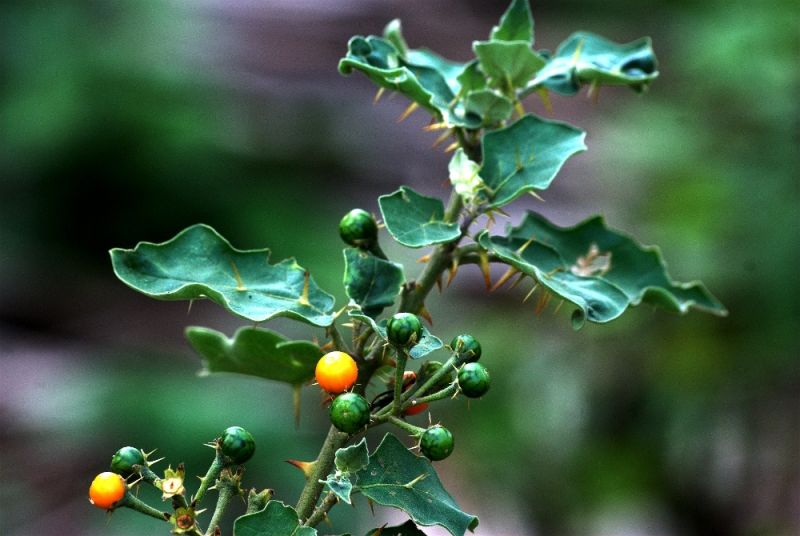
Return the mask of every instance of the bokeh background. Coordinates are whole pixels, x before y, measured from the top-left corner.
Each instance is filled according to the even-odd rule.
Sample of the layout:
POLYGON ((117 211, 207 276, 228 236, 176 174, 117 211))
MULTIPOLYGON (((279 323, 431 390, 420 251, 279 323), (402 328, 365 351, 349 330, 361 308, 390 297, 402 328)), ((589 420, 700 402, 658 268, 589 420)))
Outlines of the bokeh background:
MULTIPOLYGON (((446 196, 446 154, 432 148, 423 111, 396 123, 406 104, 400 96, 372 104, 374 89, 360 74, 343 79, 335 68, 350 35, 378 33, 389 19, 401 17, 410 46, 428 46, 455 60, 469 60, 471 40, 486 37, 506 2, 347 0, 146 0, 129 2, 95 0, 82 2, 10 1, 1 6, 0 154, 0 533, 7 535, 165 535, 167 526, 125 510, 108 519, 85 500, 89 482, 123 444, 157 449, 171 463, 185 462, 190 474, 204 473, 212 453, 201 445, 232 423, 246 426, 258 437, 258 453, 248 469, 247 483, 277 489, 277 497, 293 504, 302 485, 301 475, 282 460, 314 458, 327 425, 316 388, 305 389, 301 427, 293 428, 290 388, 243 377, 198 377, 199 362, 182 337, 185 325, 207 325, 231 334, 241 323, 210 303, 151 302, 114 279, 106 250, 133 246, 138 240, 163 241, 194 222, 210 223, 239 248, 271 247, 274 260, 294 255, 343 304, 341 247, 335 226, 343 213, 356 205, 377 211, 376 197, 406 183, 429 195, 446 196)), ((537 208, 562 225, 602 211, 612 226, 632 232, 641 242, 661 245, 676 280, 702 279, 731 311, 724 319, 693 313, 684 318, 640 307, 611 324, 571 331, 567 307, 534 315, 535 302, 520 303, 527 289, 486 294, 476 269, 466 266, 446 294, 429 299, 437 333, 447 339, 465 329, 480 337, 494 386, 484 401, 442 403, 434 415, 454 431, 457 451, 437 469, 463 508, 480 516, 482 536, 575 535, 800 535, 800 347, 798 124, 799 11, 795 2, 730 0, 639 2, 630 0, 534 1, 537 48, 554 48, 575 29, 591 30, 620 42, 651 34, 663 74, 643 97, 623 89, 604 88, 598 100, 553 97, 554 115, 587 129, 589 151, 571 159, 541 204, 527 197, 510 207, 512 223, 526 208, 537 208)), ((321 533, 361 533, 404 515, 378 507, 374 518, 362 499, 355 510, 339 506, 321 533)), ((277 320, 267 326, 297 337, 321 336, 321 331, 277 320)), ((419 253, 390 246, 386 248, 415 275, 419 253)), ((534 98, 527 109, 546 113, 534 98)))

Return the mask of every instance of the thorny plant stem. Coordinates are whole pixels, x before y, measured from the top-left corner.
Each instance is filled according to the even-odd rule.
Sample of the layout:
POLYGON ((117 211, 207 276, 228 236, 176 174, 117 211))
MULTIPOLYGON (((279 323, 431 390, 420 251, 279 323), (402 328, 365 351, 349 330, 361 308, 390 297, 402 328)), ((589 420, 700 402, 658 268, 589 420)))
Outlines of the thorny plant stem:
POLYGON ((407 361, 408 355, 405 349, 398 347, 396 349, 397 361, 395 375, 394 395, 393 399, 391 413, 397 416, 401 414, 402 408, 402 395, 403 385, 405 366, 407 361))
POLYGON ((298 502, 295 508, 301 521, 310 517, 323 490, 324 485, 319 481, 324 479, 331 471, 333 467, 335 458, 335 452, 344 445, 349 437, 349 435, 339 431, 333 426, 331 426, 312 470, 308 477, 298 502))
POLYGON ((454 369, 457 359, 457 355, 453 355, 446 361, 442 367, 438 370, 423 384, 417 389, 409 391, 403 395, 403 400, 406 401, 415 396, 421 396, 425 394, 445 376, 454 369))
POLYGON ((122 500, 118 503, 117 507, 125 507, 139 512, 162 521, 169 521, 170 517, 170 513, 162 512, 148 505, 133 495, 131 491, 127 491, 122 500))
POLYGON ((210 536, 214 534, 215 527, 218 525, 231 499, 235 493, 234 487, 230 484, 222 484, 220 488, 216 507, 213 514, 204 536, 210 536))
POLYGON ((333 492, 329 492, 325 497, 319 507, 316 508, 312 514, 304 524, 305 526, 314 527, 322 521, 323 521, 332 507, 338 503, 338 497, 333 492))
POLYGON ((215 458, 204 477, 203 477, 199 488, 192 500, 192 506, 199 504, 209 487, 215 483, 224 465, 223 456, 218 446, 215 450, 215 458))

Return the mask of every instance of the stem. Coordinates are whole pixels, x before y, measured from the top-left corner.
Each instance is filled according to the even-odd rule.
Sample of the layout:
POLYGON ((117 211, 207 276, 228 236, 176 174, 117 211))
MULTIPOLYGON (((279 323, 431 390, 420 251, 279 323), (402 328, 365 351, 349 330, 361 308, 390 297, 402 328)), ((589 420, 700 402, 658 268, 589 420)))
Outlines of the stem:
POLYGON ((170 514, 166 512, 162 512, 146 504, 135 496, 129 491, 128 491, 120 502, 116 507, 126 507, 162 521, 170 521, 170 514))
POLYGON ((455 364, 457 359, 457 355, 454 355, 449 358, 439 370, 417 389, 408 391, 403 397, 404 401, 406 401, 415 396, 423 395, 442 378, 451 371, 455 364))
POLYGON ((312 514, 304 524, 306 526, 313 527, 323 521, 332 507, 338 503, 338 497, 333 492, 329 492, 318 508, 316 508, 312 514))
MULTIPOLYGON (((432 402, 450 397, 458 391, 458 386, 455 382, 444 389, 443 389, 435 393, 419 398, 414 399, 413 403, 418 404, 432 402)), ((403 404, 404 409, 411 406, 411 399, 409 401, 403 404)))
POLYGON ((394 396, 392 404, 392 414, 396 415, 400 415, 402 410, 402 395, 403 385, 405 366, 407 361, 408 355, 404 348, 396 348, 397 362, 395 374, 394 396))
POLYGON ((408 432, 412 435, 417 437, 424 433, 425 429, 415 426, 397 417, 391 416, 386 417, 386 421, 391 423, 400 428, 408 432))
POLYGON ((327 333, 333 342, 336 349, 346 353, 350 353, 349 349, 345 343, 335 323, 332 323, 327 329, 327 333))
POLYGON ((321 494, 324 486, 320 481, 324 479, 331 471, 333 467, 335 458, 335 452, 344 445, 349 437, 349 435, 339 431, 332 425, 323 444, 313 469, 307 480, 295 509, 300 520, 308 519, 312 513, 321 494))
POLYGON ((200 487, 192 499, 192 506, 199 504, 208 488, 216 481, 224 465, 223 455, 217 447, 215 458, 208 470, 206 474, 202 479, 200 487))
POLYGON ((246 514, 256 513, 264 509, 274 494, 273 490, 269 489, 264 490, 258 493, 257 494, 252 488, 249 493, 248 498, 246 514))
POLYGON ((234 495, 234 489, 232 485, 226 484, 220 488, 216 507, 205 533, 205 536, 211 536, 214 532, 215 527, 217 527, 231 499, 234 495))

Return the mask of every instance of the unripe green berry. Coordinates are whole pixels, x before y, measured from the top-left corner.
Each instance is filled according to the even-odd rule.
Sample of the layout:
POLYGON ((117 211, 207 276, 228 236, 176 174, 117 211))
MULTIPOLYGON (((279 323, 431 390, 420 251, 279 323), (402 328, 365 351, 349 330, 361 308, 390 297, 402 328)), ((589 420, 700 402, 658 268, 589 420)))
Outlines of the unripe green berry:
POLYGON ((333 425, 341 431, 350 434, 357 432, 362 429, 369 423, 370 417, 370 407, 368 401, 362 396, 356 393, 350 392, 346 392, 336 397, 331 404, 330 409, 330 418, 333 425))
POLYGON ((368 248, 377 242, 377 236, 378 228, 374 217, 368 212, 362 209, 356 208, 347 213, 341 220, 339 226, 339 230, 340 236, 345 243, 355 247, 368 248))
POLYGON ((226 429, 223 433, 220 439, 220 447, 223 454, 231 459, 235 463, 240 464, 246 462, 253 456, 255 449, 255 441, 252 435, 248 431, 241 427, 237 426, 233 426, 226 429))
POLYGON ((486 368, 481 363, 467 363, 458 371, 458 382, 461 392, 466 396, 470 398, 478 398, 482 396, 489 390, 490 384, 490 377, 486 368))
POLYGON ((466 334, 455 336, 450 344, 451 349, 458 355, 458 361, 462 363, 475 362, 480 359, 482 352, 481 345, 472 335, 466 334))
POLYGON ((145 465, 145 458, 141 450, 130 446, 126 446, 119 449, 112 457, 111 464, 111 468, 113 472, 126 477, 130 475, 134 472, 133 465, 145 465))
POLYGON ((388 320, 386 328, 388 340, 394 345, 403 347, 412 346, 419 342, 422 336, 422 324, 420 320, 416 315, 409 313, 397 313, 388 320))
POLYGON ((420 448, 422 453, 428 458, 433 461, 437 461, 445 459, 452 453, 454 446, 454 442, 453 437, 450 431, 440 425, 434 425, 426 430, 422 435, 420 439, 420 448))

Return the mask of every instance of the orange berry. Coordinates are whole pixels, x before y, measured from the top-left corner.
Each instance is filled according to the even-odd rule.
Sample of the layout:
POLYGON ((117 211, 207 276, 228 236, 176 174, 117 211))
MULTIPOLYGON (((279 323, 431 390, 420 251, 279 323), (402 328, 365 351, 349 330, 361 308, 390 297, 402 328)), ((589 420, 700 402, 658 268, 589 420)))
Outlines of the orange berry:
POLYGON ((96 476, 89 488, 89 496, 90 502, 95 506, 107 510, 123 498, 127 490, 127 486, 124 479, 118 474, 111 472, 103 472, 96 476))
POLYGON ((358 369, 356 363, 352 357, 346 353, 338 351, 333 351, 326 354, 318 361, 315 372, 316 380, 319 385, 326 391, 333 394, 337 394, 346 391, 354 385, 358 376, 358 369))

